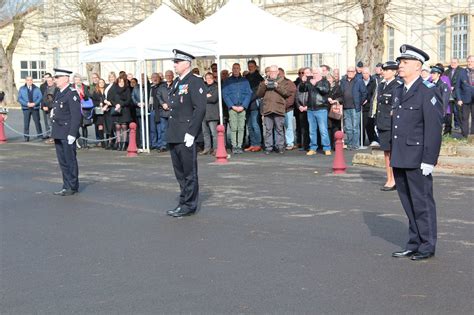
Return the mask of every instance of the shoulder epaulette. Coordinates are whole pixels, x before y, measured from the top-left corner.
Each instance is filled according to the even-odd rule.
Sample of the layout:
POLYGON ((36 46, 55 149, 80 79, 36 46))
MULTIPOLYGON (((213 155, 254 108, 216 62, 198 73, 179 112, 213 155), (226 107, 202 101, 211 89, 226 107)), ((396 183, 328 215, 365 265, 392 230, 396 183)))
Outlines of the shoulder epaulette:
POLYGON ((197 74, 195 74, 193 73, 194 76, 198 78, 202 78, 203 77, 197 74))
POLYGON ((400 84, 404 84, 403 81, 399 80, 397 80, 397 83, 400 84))
POLYGON ((76 91, 76 89, 72 87, 70 87, 68 88, 72 91, 76 91))
POLYGON ((423 84, 429 88, 432 88, 436 86, 436 85, 431 82, 425 80, 424 79, 423 84))

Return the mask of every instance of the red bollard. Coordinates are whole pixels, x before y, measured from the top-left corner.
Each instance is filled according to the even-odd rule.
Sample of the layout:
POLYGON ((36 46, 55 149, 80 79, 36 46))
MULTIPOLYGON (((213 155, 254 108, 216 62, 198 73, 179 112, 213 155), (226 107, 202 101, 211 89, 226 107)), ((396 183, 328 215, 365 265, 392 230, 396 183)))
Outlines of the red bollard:
POLYGON ((137 125, 135 122, 131 122, 129 126, 130 130, 129 137, 129 143, 127 151, 127 157, 136 157, 137 155, 136 135, 136 131, 137 125))
POLYGON ((2 114, 0 114, 0 144, 2 144, 7 143, 7 139, 5 134, 4 127, 5 116, 2 114))
POLYGON ((343 147, 343 143, 344 133, 341 131, 337 131, 335 134, 335 155, 333 163, 333 173, 336 174, 345 174, 346 172, 346 165, 344 157, 343 147))
POLYGON ((228 163, 227 156, 227 152, 225 146, 225 132, 224 134, 225 129, 224 125, 218 125, 217 128, 217 134, 218 132, 217 138, 217 142, 216 161, 214 162, 222 164, 228 163))

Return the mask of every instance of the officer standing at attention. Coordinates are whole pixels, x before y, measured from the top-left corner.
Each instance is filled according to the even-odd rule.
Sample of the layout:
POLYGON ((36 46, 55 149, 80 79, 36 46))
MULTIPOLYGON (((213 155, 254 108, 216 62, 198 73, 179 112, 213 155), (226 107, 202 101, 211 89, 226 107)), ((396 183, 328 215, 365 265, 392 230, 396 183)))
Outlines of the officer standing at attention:
POLYGON ((174 66, 177 77, 174 81, 169 93, 169 108, 170 112, 167 139, 170 148, 170 152, 175 175, 180 187, 179 203, 175 209, 168 210, 167 214, 173 217, 180 217, 192 215, 196 212, 198 205, 198 201, 199 187, 198 183, 197 154, 195 140, 201 133, 202 122, 205 115, 207 99, 205 85, 203 79, 191 73, 191 64, 194 56, 179 50, 175 49, 174 66))
POLYGON ((400 49, 401 56, 397 58, 399 65, 399 75, 405 83, 397 88, 393 103, 392 128, 391 165, 393 169, 396 186, 403 207, 409 220, 409 239, 405 249, 392 254, 393 257, 409 257, 413 260, 423 260, 434 256, 437 238, 436 206, 433 195, 433 179, 431 174, 437 162, 441 145, 441 139, 443 111, 439 91, 433 84, 424 80, 420 77, 423 63, 429 60, 429 56, 423 51, 410 45, 402 45, 400 49))
POLYGON ((387 176, 386 183, 381 187, 381 191, 392 191, 396 190, 396 187, 392 169, 390 166, 391 134, 392 122, 392 104, 395 94, 396 89, 401 85, 403 85, 403 81, 397 79, 398 63, 394 61, 388 61, 381 66, 383 73, 383 80, 378 84, 377 91, 377 101, 374 105, 372 110, 376 112, 376 124, 379 138, 380 150, 384 151, 384 157, 387 176))
POLYGON ((51 112, 52 124, 51 138, 54 139, 57 157, 62 172, 63 182, 63 186, 61 190, 53 193, 54 195, 69 196, 77 193, 79 188, 78 173, 78 165, 76 157, 76 140, 81 122, 81 107, 79 95, 69 84, 69 77, 72 71, 58 69, 54 69, 55 73, 55 81, 56 85, 59 90, 54 99, 51 112))

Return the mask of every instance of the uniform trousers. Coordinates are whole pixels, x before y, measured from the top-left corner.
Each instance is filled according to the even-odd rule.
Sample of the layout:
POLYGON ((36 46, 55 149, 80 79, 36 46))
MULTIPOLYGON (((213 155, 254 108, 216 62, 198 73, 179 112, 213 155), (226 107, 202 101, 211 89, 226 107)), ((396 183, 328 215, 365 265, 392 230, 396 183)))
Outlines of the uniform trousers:
POLYGON ((63 189, 78 191, 79 187, 78 174, 78 164, 76 156, 76 143, 69 145, 67 140, 63 139, 55 139, 55 145, 57 157, 62 172, 63 182, 63 189))
POLYGON ((433 180, 432 175, 424 176, 419 168, 413 169, 397 168, 393 168, 394 177, 398 193, 403 207, 409 220, 409 239, 405 250, 415 251, 421 253, 435 253, 435 250, 437 238, 436 207, 433 195, 433 180))
POLYGON ((169 145, 172 163, 176 178, 180 187, 179 204, 182 208, 184 207, 191 211, 196 211, 198 206, 199 185, 198 182, 198 172, 197 157, 196 142, 190 147, 186 147, 184 143, 170 143, 169 145))

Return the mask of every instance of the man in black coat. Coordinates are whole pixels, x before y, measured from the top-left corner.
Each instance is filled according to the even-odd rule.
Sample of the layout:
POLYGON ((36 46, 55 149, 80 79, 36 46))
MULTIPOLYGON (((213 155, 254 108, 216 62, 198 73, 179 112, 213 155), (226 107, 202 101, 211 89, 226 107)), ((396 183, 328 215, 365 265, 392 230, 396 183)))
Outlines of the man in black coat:
POLYGON ((55 74, 55 81, 56 85, 59 90, 56 94, 52 106, 51 114, 52 122, 52 129, 51 136, 54 140, 58 161, 62 172, 63 182, 63 186, 61 190, 54 193, 55 195, 66 196, 72 195, 78 192, 79 187, 78 174, 78 165, 76 157, 76 140, 78 136, 82 117, 81 112, 81 107, 80 98, 77 92, 69 84, 69 75, 73 72, 54 68, 55 74))
POLYGON ((179 205, 174 209, 168 210, 167 214, 174 217, 179 217, 191 215, 195 213, 198 207, 198 198, 199 190, 197 168, 197 154, 195 141, 201 133, 202 122, 205 115, 207 101, 205 84, 201 77, 196 76, 191 73, 191 63, 194 57, 188 53, 175 49, 174 67, 177 76, 169 93, 169 104, 170 115, 168 121, 167 141, 169 145, 172 162, 176 178, 180 186, 179 205))
MULTIPOLYGON (((459 75, 462 69, 459 65, 459 60, 456 58, 452 58, 450 62, 450 66, 448 66, 444 74, 450 79, 451 87, 451 91, 450 100, 449 104, 451 113, 454 118, 454 129, 460 129, 461 125, 461 110, 457 104, 457 97, 455 89, 459 75)), ((451 134, 452 124, 450 120, 445 128, 446 132, 451 134)))
POLYGON ((399 69, 399 75, 405 83, 397 88, 392 106, 392 136, 391 164, 399 197, 409 220, 409 239, 405 249, 393 253, 392 257, 409 257, 413 260, 423 260, 434 256, 437 238, 436 207, 433 195, 433 179, 431 174, 437 162, 441 145, 441 138, 443 111, 439 91, 432 83, 425 81, 420 77, 422 64, 430 58, 424 51, 409 45, 402 45, 400 49, 402 55, 396 59, 400 62, 399 69))

